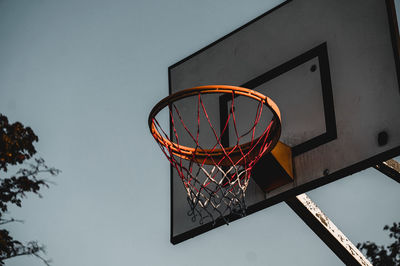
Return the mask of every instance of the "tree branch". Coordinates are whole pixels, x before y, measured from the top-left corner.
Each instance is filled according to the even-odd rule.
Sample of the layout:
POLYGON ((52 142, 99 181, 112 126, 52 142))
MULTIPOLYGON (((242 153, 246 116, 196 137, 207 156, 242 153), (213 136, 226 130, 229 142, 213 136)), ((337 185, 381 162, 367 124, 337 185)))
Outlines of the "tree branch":
POLYGON ((15 218, 6 219, 0 218, 0 225, 9 224, 7 223, 15 222, 24 223, 24 221, 23 220, 13 219, 15 218))
MULTIPOLYGON (((38 176, 46 174, 53 176, 60 174, 60 170, 48 167, 42 158, 36 158, 26 165, 28 166, 17 171, 15 175, 8 178, 0 178, 0 225, 4 225, 13 222, 24 222, 22 221, 7 217, 3 217, 7 211, 10 204, 16 205, 22 207, 22 199, 26 197, 26 193, 33 193, 41 197, 39 192, 41 188, 48 187, 51 182, 38 176)), ((36 150, 33 143, 38 141, 38 138, 30 127, 25 127, 21 122, 16 122, 11 124, 6 116, 0 114, 0 171, 7 172, 9 166, 13 166, 24 163, 36 154, 36 150)), ((50 266, 50 260, 46 260, 42 254, 45 254, 45 248, 34 241, 23 244, 19 241, 13 239, 8 230, 0 229, 0 266, 4 265, 4 260, 19 256, 28 255, 32 255, 39 259, 46 265, 50 266)))
POLYGON ((11 254, 4 255, 0 256, 0 263, 2 263, 4 259, 5 260, 6 260, 21 256, 30 255, 37 257, 39 259, 48 266, 51 266, 51 260, 47 260, 38 253, 44 253, 45 255, 45 247, 40 245, 37 242, 33 241, 31 242, 30 242, 26 245, 19 243, 14 246, 13 251, 11 254))

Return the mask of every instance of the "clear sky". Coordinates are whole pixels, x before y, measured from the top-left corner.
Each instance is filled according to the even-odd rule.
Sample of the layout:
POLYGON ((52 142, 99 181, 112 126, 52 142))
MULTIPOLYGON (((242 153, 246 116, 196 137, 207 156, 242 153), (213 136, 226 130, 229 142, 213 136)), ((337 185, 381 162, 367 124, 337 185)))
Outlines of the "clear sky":
MULTIPOLYGON (((14 224, 9 228, 18 240, 37 240, 47 245, 48 255, 56 266, 165 265, 342 265, 340 261, 310 229, 283 203, 279 204, 175 246, 169 242, 169 164, 148 132, 147 117, 151 107, 168 93, 167 67, 171 65, 275 6, 282 1, 152 0, 143 1, 109 0, 0 0, 0 112, 8 116, 11 121, 20 121, 34 129, 40 140, 36 147, 48 164, 63 170, 49 190, 44 190, 42 199, 32 196, 23 202, 23 208, 13 208, 10 213, 13 217, 25 220, 25 224, 14 224)), ((354 243, 370 240, 387 244, 387 239, 382 229, 385 224, 400 220, 400 185, 374 170, 370 169, 307 193, 331 219, 354 243)), ((42 265, 38 260, 27 256, 7 261, 9 266, 42 265)))

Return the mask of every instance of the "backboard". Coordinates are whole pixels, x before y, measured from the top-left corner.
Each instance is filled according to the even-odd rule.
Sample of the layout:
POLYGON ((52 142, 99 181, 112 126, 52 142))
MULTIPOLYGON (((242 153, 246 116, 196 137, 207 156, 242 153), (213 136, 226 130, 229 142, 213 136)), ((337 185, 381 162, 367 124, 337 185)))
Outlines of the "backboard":
MULTIPOLYGON (((281 141, 292 148, 294 181, 268 192, 262 191, 255 182, 250 181, 246 195, 247 215, 263 209, 291 197, 352 174, 400 154, 400 97, 399 80, 400 74, 398 30, 393 0, 293 0, 287 1, 190 56, 169 67, 169 94, 185 89, 203 85, 222 84, 240 86, 261 92, 276 102, 282 114, 282 128, 281 141)), ((189 208, 183 186, 175 171, 171 167, 171 242, 175 244, 210 230, 224 223, 194 223, 187 214, 189 208)), ((228 97, 220 97, 208 106, 216 116, 223 117, 232 100, 228 97)), ((246 110, 251 107, 238 97, 235 101, 235 107, 242 117, 242 121, 246 121, 246 110)), ((256 178, 269 178, 260 159, 252 175, 256 178)), ((181 108, 188 114, 193 106, 189 101, 181 108)), ((229 142, 229 133, 225 140, 229 142)))

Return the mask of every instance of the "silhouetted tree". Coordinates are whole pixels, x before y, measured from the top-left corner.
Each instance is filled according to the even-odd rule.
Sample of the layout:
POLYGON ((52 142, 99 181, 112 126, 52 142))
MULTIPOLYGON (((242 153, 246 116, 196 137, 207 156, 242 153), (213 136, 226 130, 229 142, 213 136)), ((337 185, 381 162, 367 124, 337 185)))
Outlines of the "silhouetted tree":
POLYGON ((368 241, 364 243, 358 243, 357 246, 361 251, 365 250, 367 256, 374 266, 383 266, 400 265, 400 221, 399 223, 395 223, 391 226, 385 225, 383 229, 389 231, 389 237, 394 239, 394 242, 390 245, 385 247, 377 245, 373 242, 368 241))
MULTIPOLYGON (((44 187, 48 187, 49 181, 40 177, 46 174, 57 175, 60 171, 57 169, 46 166, 45 161, 41 158, 32 158, 32 156, 36 154, 36 150, 32 142, 38 142, 38 138, 30 127, 24 127, 22 123, 18 122, 10 124, 6 116, 0 114, 0 173, 3 172, 0 176, 0 225, 21 221, 7 216, 9 205, 22 206, 22 199, 29 193, 33 193, 41 197, 39 190, 44 187), (24 163, 31 158, 27 166, 18 170, 15 174, 9 177, 2 176, 8 171, 8 167, 24 163)), ((36 241, 31 241, 24 244, 17 240, 13 239, 8 230, 4 229, 0 229, 0 265, 4 265, 4 260, 15 257, 25 255, 32 255, 42 260, 46 265, 50 265, 50 261, 44 258, 45 248, 36 241)))

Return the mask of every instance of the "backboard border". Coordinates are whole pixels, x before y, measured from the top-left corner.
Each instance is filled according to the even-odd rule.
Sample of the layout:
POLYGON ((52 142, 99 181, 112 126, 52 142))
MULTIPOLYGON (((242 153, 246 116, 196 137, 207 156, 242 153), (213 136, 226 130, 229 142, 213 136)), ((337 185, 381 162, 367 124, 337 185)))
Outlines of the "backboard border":
MULTIPOLYGON (((396 11, 395 4, 394 0, 386 0, 386 4, 388 16, 388 21, 391 34, 391 38, 394 57, 397 75, 398 84, 400 84, 400 38, 398 25, 398 21, 396 11)), ((399 86, 399 94, 400 92, 400 85, 399 86)))

